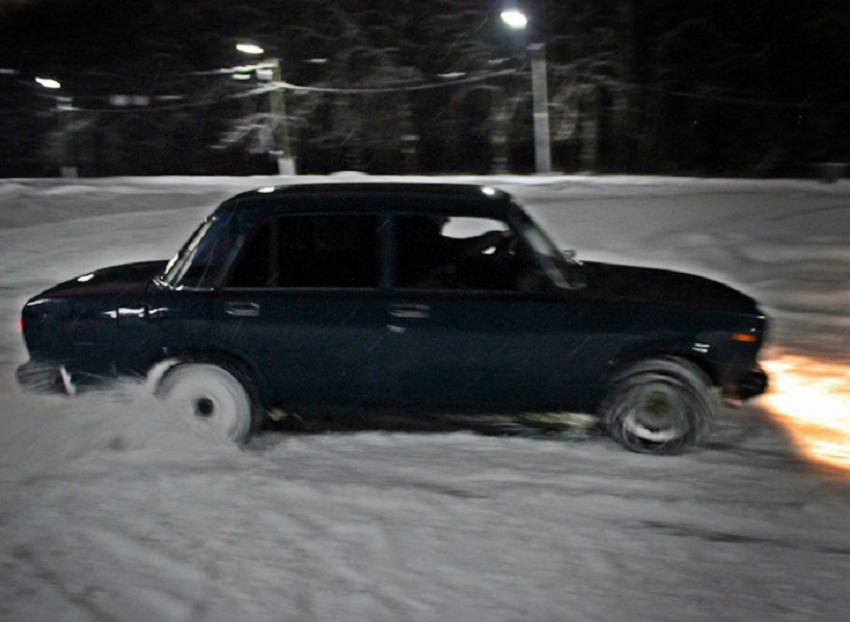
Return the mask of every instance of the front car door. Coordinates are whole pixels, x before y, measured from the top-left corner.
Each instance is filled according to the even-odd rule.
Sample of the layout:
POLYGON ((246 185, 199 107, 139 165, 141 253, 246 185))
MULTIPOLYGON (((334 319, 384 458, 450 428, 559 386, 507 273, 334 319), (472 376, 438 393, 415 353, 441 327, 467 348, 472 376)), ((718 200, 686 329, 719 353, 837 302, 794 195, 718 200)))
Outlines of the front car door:
POLYGON ((395 260, 392 285, 387 302, 387 326, 380 350, 387 399, 411 407, 442 410, 457 409, 495 412, 554 409, 582 405, 596 370, 605 365, 593 344, 600 336, 598 321, 589 315, 588 307, 575 298, 575 305, 567 286, 561 292, 546 274, 524 236, 519 223, 509 223, 487 218, 448 215, 436 219, 428 215, 398 214, 394 220, 395 260))

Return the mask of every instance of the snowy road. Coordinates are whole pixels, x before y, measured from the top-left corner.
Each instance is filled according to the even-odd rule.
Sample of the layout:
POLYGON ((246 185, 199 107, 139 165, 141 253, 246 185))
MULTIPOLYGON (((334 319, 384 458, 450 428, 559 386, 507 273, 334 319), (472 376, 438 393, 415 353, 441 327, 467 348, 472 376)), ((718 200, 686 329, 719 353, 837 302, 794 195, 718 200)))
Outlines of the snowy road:
MULTIPOLYGON (((0 621, 233 621, 428 621, 841 620, 850 618, 850 485, 845 474, 806 462, 792 440, 800 430, 779 425, 802 413, 781 392, 723 412, 708 446, 682 457, 656 458, 630 454, 603 437, 572 441, 488 436, 461 430, 439 433, 410 432, 388 427, 346 433, 262 436, 243 451, 217 441, 197 422, 177 421, 140 386, 127 384, 106 395, 74 399, 22 396, 13 383, 13 368, 25 359, 16 324, 23 300, 51 283, 112 263, 169 256, 218 200, 268 179, 0 180, 0 514, 0 621)), ((768 362, 782 371, 779 380, 820 390, 819 412, 835 409, 834 421, 850 414, 850 186, 792 182, 743 182, 625 178, 503 178, 490 182, 515 193, 563 244, 584 257, 687 269, 730 282, 759 299, 774 319, 768 362)))

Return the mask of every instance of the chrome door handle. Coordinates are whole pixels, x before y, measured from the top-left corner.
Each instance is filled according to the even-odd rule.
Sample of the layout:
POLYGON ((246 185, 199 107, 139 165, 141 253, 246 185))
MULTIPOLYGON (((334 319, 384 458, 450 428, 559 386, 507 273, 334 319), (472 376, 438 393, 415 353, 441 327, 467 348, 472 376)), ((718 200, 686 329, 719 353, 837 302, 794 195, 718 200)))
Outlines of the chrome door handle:
POLYGON ((260 315, 260 305, 253 302, 227 301, 225 304, 225 313, 235 317, 256 317, 260 315))
POLYGON ((430 307, 422 304, 407 303, 391 304, 390 311, 390 315, 396 318, 419 319, 429 318, 430 314, 430 307))

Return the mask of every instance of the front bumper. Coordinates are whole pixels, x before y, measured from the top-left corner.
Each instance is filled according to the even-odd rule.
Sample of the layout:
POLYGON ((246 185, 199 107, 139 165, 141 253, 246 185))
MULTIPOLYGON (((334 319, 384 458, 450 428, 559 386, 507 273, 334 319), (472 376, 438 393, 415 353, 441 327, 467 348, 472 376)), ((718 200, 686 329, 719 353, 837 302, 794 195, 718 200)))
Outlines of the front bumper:
POLYGON ((762 369, 760 365, 756 364, 753 367, 743 372, 731 386, 726 386, 724 392, 725 396, 732 399, 743 400, 762 394, 767 390, 769 382, 766 372, 762 369))

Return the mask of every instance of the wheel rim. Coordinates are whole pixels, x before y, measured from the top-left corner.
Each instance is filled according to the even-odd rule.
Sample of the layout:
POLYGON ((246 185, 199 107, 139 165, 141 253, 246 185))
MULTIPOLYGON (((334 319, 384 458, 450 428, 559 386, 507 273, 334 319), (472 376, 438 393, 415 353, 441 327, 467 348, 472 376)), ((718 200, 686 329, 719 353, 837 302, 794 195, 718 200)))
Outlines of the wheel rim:
POLYGON ((641 442, 651 444, 664 444, 674 442, 684 437, 689 429, 687 414, 688 405, 677 388, 666 383, 656 382, 635 389, 628 410, 623 419, 623 429, 626 434, 641 442))
POLYGON ((186 364, 178 367, 167 374, 160 385, 159 395, 171 403, 177 405, 179 411, 207 423, 223 436, 237 442, 244 442, 250 433, 252 408, 250 399, 241 383, 229 372, 214 365, 186 364))

